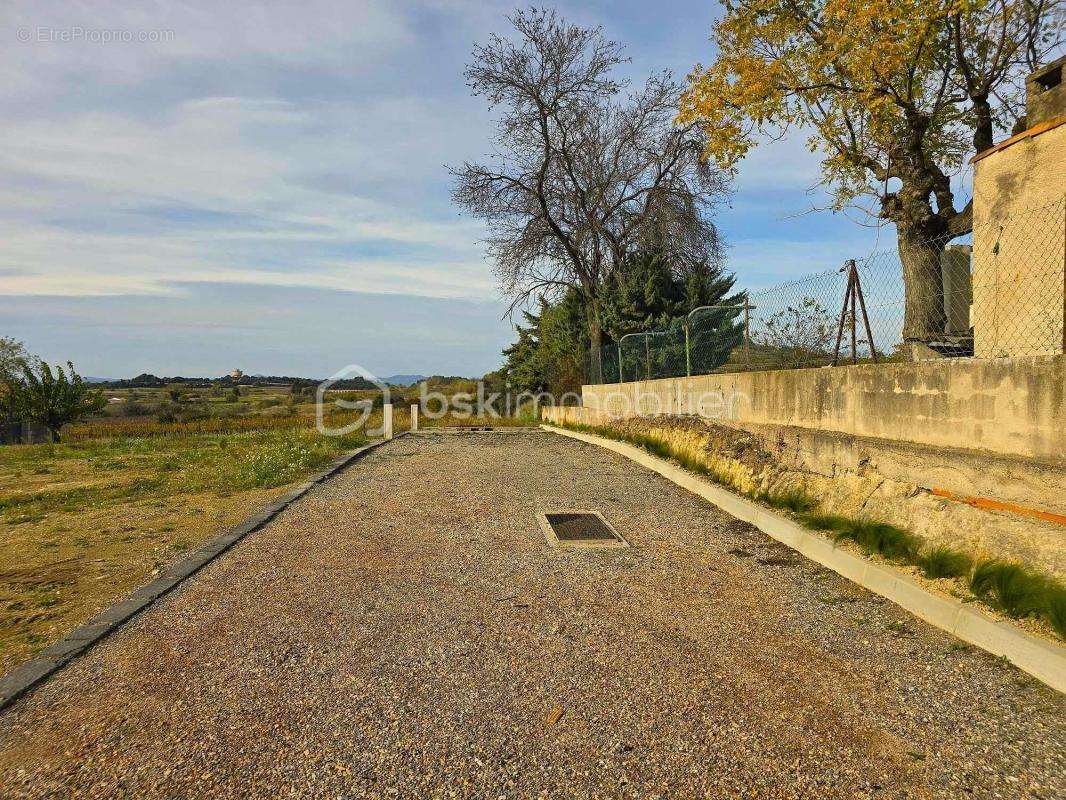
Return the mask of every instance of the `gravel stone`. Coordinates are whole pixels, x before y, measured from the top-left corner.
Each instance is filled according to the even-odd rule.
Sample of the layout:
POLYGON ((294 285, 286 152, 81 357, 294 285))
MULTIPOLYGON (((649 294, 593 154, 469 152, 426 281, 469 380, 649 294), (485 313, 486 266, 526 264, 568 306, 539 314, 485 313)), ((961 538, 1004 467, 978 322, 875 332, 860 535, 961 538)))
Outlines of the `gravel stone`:
POLYGON ((0 797, 335 798, 453 797, 1054 798, 1066 796, 1066 704, 1063 697, 989 655, 968 647, 796 554, 659 477, 606 450, 549 434, 420 434, 395 441, 315 489, 0 716, 0 797), (629 550, 550 549, 538 527, 537 511, 598 509, 631 544, 629 550))

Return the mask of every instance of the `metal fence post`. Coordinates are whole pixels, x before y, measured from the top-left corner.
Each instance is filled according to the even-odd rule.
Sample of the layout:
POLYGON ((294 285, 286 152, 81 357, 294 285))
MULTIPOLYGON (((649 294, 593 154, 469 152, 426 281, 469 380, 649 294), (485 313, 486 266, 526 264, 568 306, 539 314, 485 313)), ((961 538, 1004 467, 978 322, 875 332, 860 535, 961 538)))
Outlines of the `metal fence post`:
POLYGON ((691 377, 690 339, 689 328, 689 320, 687 317, 684 324, 685 344, 686 372, 686 377, 691 377))
POLYGON ((749 369, 751 365, 750 326, 750 303, 748 294, 745 291, 744 302, 744 335, 745 364, 749 369))

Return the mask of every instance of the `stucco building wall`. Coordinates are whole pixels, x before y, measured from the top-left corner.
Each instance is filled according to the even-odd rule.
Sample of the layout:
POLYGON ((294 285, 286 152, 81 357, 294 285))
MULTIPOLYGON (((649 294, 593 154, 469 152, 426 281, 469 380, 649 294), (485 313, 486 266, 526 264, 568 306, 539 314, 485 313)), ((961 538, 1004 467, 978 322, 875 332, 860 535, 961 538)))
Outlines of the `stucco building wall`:
POLYGON ((1064 353, 1066 294, 1066 117, 1054 117, 974 158, 973 306, 972 311, 975 356, 989 358, 1027 354, 1064 353))

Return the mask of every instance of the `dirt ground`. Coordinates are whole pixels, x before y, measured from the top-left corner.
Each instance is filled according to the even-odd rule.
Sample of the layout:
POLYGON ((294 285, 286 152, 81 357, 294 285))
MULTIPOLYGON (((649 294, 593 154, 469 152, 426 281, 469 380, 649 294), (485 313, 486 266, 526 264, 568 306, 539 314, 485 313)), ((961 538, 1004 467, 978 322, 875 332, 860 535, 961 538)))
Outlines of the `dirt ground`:
POLYGON ((1066 701, 1005 663, 964 645, 798 556, 673 485, 606 450, 546 433, 458 434, 426 433, 394 441, 310 493, 170 595, 0 715, 0 783, 3 797, 472 797, 1053 798, 1066 795, 1066 701), (598 509, 633 546, 627 550, 575 551, 549 548, 536 520, 537 511, 598 509))

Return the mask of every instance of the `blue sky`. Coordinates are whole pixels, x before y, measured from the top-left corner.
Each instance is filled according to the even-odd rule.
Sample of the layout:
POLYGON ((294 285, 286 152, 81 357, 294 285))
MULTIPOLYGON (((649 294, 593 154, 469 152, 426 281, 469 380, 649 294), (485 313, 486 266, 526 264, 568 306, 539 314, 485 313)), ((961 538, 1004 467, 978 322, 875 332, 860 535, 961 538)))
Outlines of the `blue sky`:
MULTIPOLYGON (((473 43, 504 27, 513 4, 462 0, 305 3, 7 3, 0 19, 0 265, 0 335, 14 335, 51 362, 72 359, 83 375, 126 376, 138 373, 214 375, 239 367, 250 373, 324 376, 354 361, 380 374, 411 372, 477 375, 496 367, 513 334, 479 241, 482 229, 451 206, 446 165, 484 156, 492 123, 482 100, 470 97, 460 75, 473 43), (108 30, 160 41, 88 41, 108 30)), ((818 181, 817 161, 799 135, 761 147, 742 166, 733 201, 717 218, 730 244, 730 265, 741 285, 758 288, 868 253, 877 234, 840 216, 799 213, 822 200, 806 191, 818 181)), ((633 78, 664 67, 683 73, 714 55, 708 37, 719 5, 709 2, 561 2, 563 14, 581 23, 600 24, 629 50, 633 78)))

